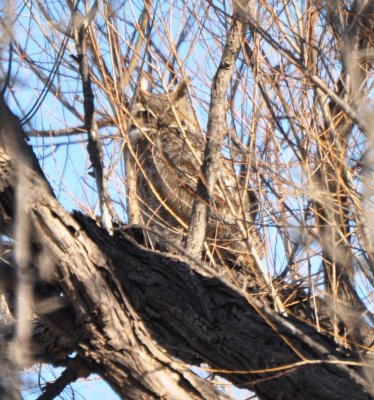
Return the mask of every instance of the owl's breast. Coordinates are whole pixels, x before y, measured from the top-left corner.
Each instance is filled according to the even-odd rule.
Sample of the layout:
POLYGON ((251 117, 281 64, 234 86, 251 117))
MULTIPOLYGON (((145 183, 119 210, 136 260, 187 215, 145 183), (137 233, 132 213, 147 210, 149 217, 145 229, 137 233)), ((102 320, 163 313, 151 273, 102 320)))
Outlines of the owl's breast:
POLYGON ((156 184, 159 192, 168 205, 181 218, 188 223, 196 186, 198 170, 200 164, 185 141, 176 130, 170 129, 159 133, 152 149, 152 161, 157 174, 156 184))

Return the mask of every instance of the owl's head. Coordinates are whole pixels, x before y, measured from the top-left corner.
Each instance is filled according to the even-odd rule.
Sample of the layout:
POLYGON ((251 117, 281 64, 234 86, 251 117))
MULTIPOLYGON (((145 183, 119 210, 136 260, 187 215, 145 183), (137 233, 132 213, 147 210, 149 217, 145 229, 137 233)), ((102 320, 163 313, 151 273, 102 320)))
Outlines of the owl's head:
POLYGON ((175 90, 167 93, 159 94, 155 94, 148 91, 141 85, 138 92, 137 99, 131 114, 131 126, 129 133, 131 140, 138 139, 142 132, 148 134, 156 133, 165 128, 174 128, 178 129, 182 127, 186 129, 196 129, 197 126, 193 110, 188 97, 186 82, 181 82, 176 86, 175 90))

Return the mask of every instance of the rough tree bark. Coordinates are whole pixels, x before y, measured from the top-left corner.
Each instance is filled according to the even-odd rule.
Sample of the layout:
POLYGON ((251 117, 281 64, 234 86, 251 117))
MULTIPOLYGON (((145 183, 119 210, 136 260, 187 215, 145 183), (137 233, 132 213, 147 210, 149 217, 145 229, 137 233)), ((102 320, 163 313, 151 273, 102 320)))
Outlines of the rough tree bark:
POLYGON ((194 375, 185 365, 205 363, 237 386, 254 390, 261 399, 373 399, 373 389, 365 378, 371 370, 363 367, 371 362, 366 355, 358 355, 348 350, 338 351, 334 342, 311 327, 291 317, 285 318, 276 314, 265 302, 241 293, 218 277, 207 275, 203 269, 182 257, 163 255, 143 248, 127 237, 110 236, 93 221, 81 214, 69 215, 53 196, 32 152, 25 142, 25 138, 18 120, 1 98, 0 103, 0 231, 7 233, 12 229, 14 218, 14 196, 17 173, 17 164, 21 158, 27 167, 23 172, 30 185, 29 219, 33 233, 31 245, 35 252, 47 251, 55 265, 55 281, 49 283, 62 293, 69 308, 54 311, 53 319, 47 314, 39 315, 55 335, 67 337, 71 342, 71 352, 75 351, 87 369, 99 373, 122 396, 128 399, 207 399, 226 398, 209 382, 194 375), (58 313, 71 317, 69 325, 59 323, 58 313))
POLYGON ((187 251, 193 256, 199 258, 203 247, 206 229, 209 217, 211 198, 217 177, 218 167, 218 162, 223 142, 227 132, 226 119, 227 110, 226 97, 226 93, 234 68, 235 63, 241 48, 245 31, 243 23, 238 20, 233 19, 227 38, 227 42, 223 52, 222 58, 212 83, 208 126, 204 154, 203 162, 196 192, 196 197, 194 201, 186 244, 187 251))

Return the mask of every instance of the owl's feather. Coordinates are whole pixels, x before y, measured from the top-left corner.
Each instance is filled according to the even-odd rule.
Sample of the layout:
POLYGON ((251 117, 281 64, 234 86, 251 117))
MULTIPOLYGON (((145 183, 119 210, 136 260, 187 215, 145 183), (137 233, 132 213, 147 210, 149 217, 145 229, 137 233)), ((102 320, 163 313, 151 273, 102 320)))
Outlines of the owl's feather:
MULTIPOLYGON (((205 143, 186 93, 186 87, 183 82, 172 93, 157 95, 140 89, 137 102, 132 113, 132 124, 130 136, 132 146, 136 153, 139 168, 137 182, 137 190, 144 225, 162 232, 167 241, 181 242, 189 224, 205 143)), ((232 266, 236 264, 243 267, 244 261, 248 264, 252 262, 242 230, 238 229, 238 223, 245 229, 248 240, 262 258, 263 253, 263 244, 261 236, 254 224, 248 190, 240 187, 238 178, 231 161, 227 160, 222 156, 216 187, 212 197, 213 201, 206 236, 210 253, 221 263, 224 258, 232 266)), ((151 238, 164 248, 171 249, 168 245, 151 235, 151 238)))

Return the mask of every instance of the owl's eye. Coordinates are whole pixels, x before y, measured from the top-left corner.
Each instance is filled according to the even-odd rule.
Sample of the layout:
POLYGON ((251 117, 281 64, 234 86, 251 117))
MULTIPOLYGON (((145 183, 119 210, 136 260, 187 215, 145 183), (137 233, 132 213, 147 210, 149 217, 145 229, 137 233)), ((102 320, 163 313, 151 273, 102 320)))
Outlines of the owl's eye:
POLYGON ((146 120, 149 118, 149 114, 148 111, 144 110, 143 111, 139 111, 134 115, 133 116, 134 119, 139 120, 145 121, 146 120))
POLYGON ((145 105, 138 103, 134 106, 134 108, 132 112, 132 116, 133 120, 140 121, 143 123, 147 123, 148 122, 152 119, 157 119, 157 115, 150 109, 143 106, 145 105))

